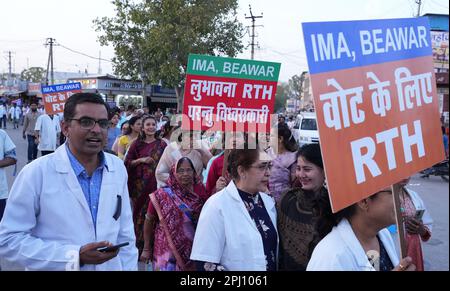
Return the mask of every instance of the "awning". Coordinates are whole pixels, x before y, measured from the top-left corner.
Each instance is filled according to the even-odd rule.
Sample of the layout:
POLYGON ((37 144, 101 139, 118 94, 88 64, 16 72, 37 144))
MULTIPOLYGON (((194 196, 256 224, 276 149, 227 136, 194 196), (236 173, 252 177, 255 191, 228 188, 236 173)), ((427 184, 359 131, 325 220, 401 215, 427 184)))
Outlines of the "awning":
POLYGON ((154 102, 167 103, 171 103, 176 104, 177 102, 176 98, 172 98, 156 97, 151 97, 151 101, 154 102))
POLYGON ((19 94, 26 92, 24 91, 6 91, 1 94, 4 96, 8 96, 6 97, 13 96, 19 96, 19 94))

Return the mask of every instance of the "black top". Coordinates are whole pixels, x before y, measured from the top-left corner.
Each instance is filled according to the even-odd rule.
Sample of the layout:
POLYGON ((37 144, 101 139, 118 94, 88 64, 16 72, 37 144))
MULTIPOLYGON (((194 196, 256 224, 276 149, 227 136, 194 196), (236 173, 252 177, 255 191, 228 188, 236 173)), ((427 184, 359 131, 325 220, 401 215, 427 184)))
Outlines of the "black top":
POLYGON ((377 237, 379 243, 380 251, 380 271, 390 271, 395 268, 394 267, 390 258, 382 242, 378 236, 377 237))
POLYGON ((263 201, 259 193, 252 195, 238 189, 239 194, 245 205, 261 236, 263 243, 267 266, 267 271, 276 271, 276 264, 277 242, 277 232, 264 205, 263 201))

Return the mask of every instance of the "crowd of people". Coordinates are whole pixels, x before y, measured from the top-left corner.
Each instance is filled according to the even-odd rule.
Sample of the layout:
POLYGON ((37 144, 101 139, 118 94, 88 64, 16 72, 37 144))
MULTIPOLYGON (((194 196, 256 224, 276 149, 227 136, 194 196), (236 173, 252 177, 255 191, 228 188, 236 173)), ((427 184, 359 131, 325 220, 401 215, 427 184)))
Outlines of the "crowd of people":
POLYGON ((209 271, 344 270, 424 270, 421 242, 431 238, 432 220, 418 194, 406 187, 407 181, 403 181, 401 199, 407 245, 407 257, 400 259, 393 239, 386 227, 396 223, 391 189, 384 189, 336 213, 332 213, 319 144, 308 144, 299 148, 288 125, 282 121, 267 135, 240 133, 219 135, 214 150, 207 147, 195 132, 182 130, 178 124, 158 110, 153 114, 130 107, 125 111, 110 109, 100 95, 88 93, 77 93, 67 100, 63 116, 37 112, 37 104, 31 104, 31 110, 24 117, 23 138, 28 140, 28 163, 17 176, 8 195, 4 167, 16 164, 15 146, 4 130, 0 130, 0 204, 2 212, 0 227, 0 258, 22 265, 26 270, 138 270, 138 260, 148 265, 153 270, 209 271), (121 243, 130 243, 122 248, 100 249, 121 243), (424 210, 423 217, 416 217, 417 210, 424 210), (269 141, 269 147, 260 140, 269 141), (43 157, 37 158, 38 149, 43 157))

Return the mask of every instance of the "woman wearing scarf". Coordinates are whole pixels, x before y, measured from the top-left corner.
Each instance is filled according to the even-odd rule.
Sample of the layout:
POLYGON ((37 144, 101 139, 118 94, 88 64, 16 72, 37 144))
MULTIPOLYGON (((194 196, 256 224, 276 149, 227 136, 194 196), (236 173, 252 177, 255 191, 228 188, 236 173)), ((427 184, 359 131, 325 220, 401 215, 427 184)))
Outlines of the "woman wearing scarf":
POLYGON ((148 116, 143 120, 143 129, 139 136, 131 145, 125 160, 125 164, 128 174, 128 187, 133 209, 133 219, 136 237, 136 244, 140 252, 142 252, 144 242, 143 235, 143 229, 145 216, 149 199, 148 195, 157 189, 156 185, 155 170, 165 148, 167 146, 165 142, 155 136, 156 130, 156 121, 154 117, 148 116))
POLYGON ((398 183, 402 186, 399 198, 400 198, 402 215, 406 232, 405 235, 407 252, 407 256, 411 257, 413 263, 416 267, 416 271, 424 271, 424 262, 421 241, 427 242, 431 237, 433 222, 428 210, 427 210, 423 201, 418 193, 407 187, 410 178, 406 178, 398 183), (421 217, 416 216, 418 210, 424 211, 421 217))
POLYGON ((281 198, 277 206, 278 220, 278 228, 280 239, 280 255, 279 266, 280 270, 299 271, 305 271, 314 248, 323 237, 331 231, 332 227, 329 222, 332 218, 332 213, 327 191, 325 187, 325 177, 319 144, 306 144, 297 152, 297 164, 296 175, 303 187, 299 188, 295 188, 285 193, 281 198))
POLYGON ((195 266, 189 259, 191 253, 193 241, 198 219, 203 205, 207 198, 205 188, 196 177, 195 173, 195 169, 191 160, 186 157, 182 157, 171 170, 169 178, 165 187, 159 189, 150 195, 150 200, 144 226, 144 249, 141 256, 141 261, 147 262, 151 261, 153 265, 153 270, 168 271, 184 271, 195 270, 195 266))

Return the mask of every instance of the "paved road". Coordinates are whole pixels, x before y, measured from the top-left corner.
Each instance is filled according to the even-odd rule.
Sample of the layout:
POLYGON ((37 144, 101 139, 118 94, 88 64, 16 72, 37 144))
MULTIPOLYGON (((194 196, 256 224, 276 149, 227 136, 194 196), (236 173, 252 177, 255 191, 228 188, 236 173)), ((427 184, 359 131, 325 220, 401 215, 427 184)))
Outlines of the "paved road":
MULTIPOLYGON (((417 175, 411 178, 409 187, 419 193, 423 199, 434 220, 433 232, 432 237, 428 242, 423 244, 426 270, 449 270, 449 183, 438 177, 431 177, 428 179, 421 178, 417 175)), ((22 137, 22 128, 16 129, 12 129, 12 125, 8 124, 8 129, 6 130, 16 145, 18 158, 17 171, 19 172, 27 162, 27 142, 22 137)), ((14 180, 12 175, 14 167, 7 168, 7 175, 9 186, 11 186, 14 180)), ((16 267, 2 264, 3 269, 16 269, 16 267)))

